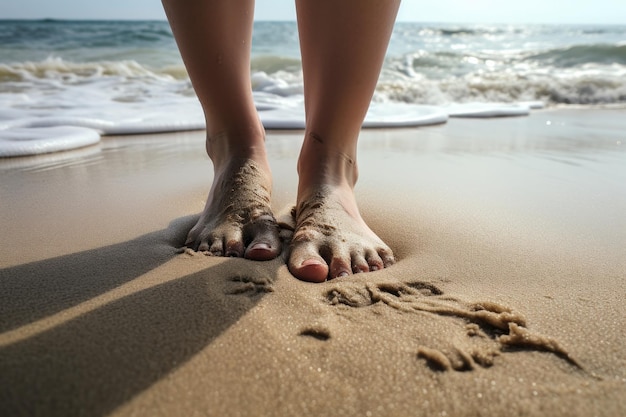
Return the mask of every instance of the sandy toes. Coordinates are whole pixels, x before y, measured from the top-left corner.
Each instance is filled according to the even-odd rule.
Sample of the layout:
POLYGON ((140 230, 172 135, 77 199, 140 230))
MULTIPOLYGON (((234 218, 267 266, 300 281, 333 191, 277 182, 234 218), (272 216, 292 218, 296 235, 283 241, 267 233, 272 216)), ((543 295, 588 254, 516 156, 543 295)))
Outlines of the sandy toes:
POLYGON ((360 215, 351 189, 338 186, 322 185, 317 187, 301 199, 295 210, 296 227, 291 244, 288 266, 291 273, 298 278, 306 281, 319 282, 356 273, 375 271, 391 265, 395 262, 391 249, 369 228, 360 215))
POLYGON ((279 229, 270 207, 271 185, 271 177, 268 170, 263 168, 261 164, 249 159, 231 160, 226 168, 216 173, 206 205, 197 223, 190 231, 185 245, 194 250, 215 256, 243 257, 254 260, 266 260, 273 259, 281 253, 281 242, 279 238, 279 229))

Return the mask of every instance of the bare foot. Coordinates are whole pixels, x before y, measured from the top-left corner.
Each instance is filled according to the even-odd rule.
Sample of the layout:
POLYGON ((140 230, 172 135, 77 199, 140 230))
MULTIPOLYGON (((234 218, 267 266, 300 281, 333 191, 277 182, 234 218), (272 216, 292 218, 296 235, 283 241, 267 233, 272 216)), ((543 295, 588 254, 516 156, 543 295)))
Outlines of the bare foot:
POLYGON ((300 186, 298 201, 296 208, 296 226, 292 241, 288 265, 291 273, 298 278, 306 281, 319 282, 356 273, 375 271, 391 265, 395 262, 391 249, 368 227, 359 213, 352 187, 348 185, 333 185, 323 184, 304 189, 300 186))
POLYGON ((243 257, 254 260, 270 260, 281 254, 281 242, 279 238, 279 229, 270 207, 271 183, 271 175, 266 161, 256 161, 246 158, 232 158, 225 163, 216 172, 206 205, 197 223, 190 231, 185 245, 189 248, 215 256, 243 257))

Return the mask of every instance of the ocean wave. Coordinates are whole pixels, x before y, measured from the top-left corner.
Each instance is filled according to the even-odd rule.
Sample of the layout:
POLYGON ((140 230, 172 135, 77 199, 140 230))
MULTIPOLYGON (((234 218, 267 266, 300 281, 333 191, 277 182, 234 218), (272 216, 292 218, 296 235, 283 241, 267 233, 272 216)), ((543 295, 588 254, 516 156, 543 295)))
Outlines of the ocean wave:
MULTIPOLYGON (((111 76, 156 78, 171 77, 175 75, 181 76, 179 69, 184 67, 169 66, 159 70, 152 70, 134 60, 86 62, 74 62, 55 57, 49 57, 43 61, 0 64, 0 81, 27 81, 37 79, 54 79, 64 82, 74 82, 80 79, 111 76)), ((0 83, 0 92, 2 87, 0 83)))
POLYGON ((462 27, 448 28, 444 27, 436 28, 430 27, 425 29, 432 34, 439 35, 446 37, 473 37, 490 36, 506 34, 518 34, 526 32, 528 29, 522 27, 506 26, 475 26, 471 27, 462 27))
MULTIPOLYGON (((497 71, 491 72, 477 71, 461 76, 450 76, 443 78, 433 78, 417 73, 407 75, 388 68, 381 74, 375 93, 374 102, 400 102, 414 104, 441 105, 453 103, 484 102, 501 102, 508 103, 524 101, 541 101, 548 105, 563 104, 593 105, 602 104, 626 103, 626 68, 613 69, 610 73, 596 70, 592 68, 573 71, 539 71, 531 72, 497 71)), ((255 92, 269 93, 285 99, 287 104, 291 96, 303 95, 303 82, 301 74, 282 72, 273 73, 255 72, 252 76, 252 85, 255 92)))
POLYGON ((453 76, 462 76, 477 72, 515 71, 521 73, 525 71, 553 71, 557 69, 588 68, 594 65, 600 70, 609 70, 614 66, 626 67, 626 44, 585 44, 561 48, 556 48, 537 51, 494 51, 490 50, 470 51, 439 50, 433 51, 419 50, 399 56, 388 58, 386 66, 406 75, 422 74, 435 79, 453 76))
POLYGON ((261 56, 256 56, 251 59, 251 71, 256 72, 275 73, 279 71, 292 72, 297 72, 301 71, 301 59, 295 58, 272 55, 259 55, 261 56))
MULTIPOLYGON (((619 64, 586 63, 576 67, 552 68, 547 65, 532 65, 514 59, 510 65, 506 58, 489 63, 490 54, 475 54, 445 53, 438 55, 424 53, 421 57, 413 54, 402 59, 392 59, 387 62, 380 76, 374 99, 378 102, 398 102, 435 105, 472 102, 497 102, 542 101, 548 104, 580 104, 585 105, 619 103, 626 103, 626 66, 619 64)), ((76 100, 112 103, 143 103, 156 100, 174 101, 196 97, 183 64, 153 69, 132 60, 88 62, 70 62, 54 56, 42 61, 0 64, 0 94, 11 101, 20 95, 27 98, 14 106, 36 108, 71 107, 76 100)), ((299 60, 272 55, 257 57, 252 61, 251 83, 254 92, 272 95, 272 106, 290 105, 292 99, 303 95, 303 79, 299 60)))
POLYGON ((525 57, 525 60, 539 62, 556 67, 566 68, 594 63, 599 64, 615 64, 626 65, 626 44, 619 44, 615 45, 609 44, 585 44, 581 45, 575 45, 564 48, 557 48, 531 54, 525 57))
POLYGON ((508 103, 522 101, 541 101, 547 104, 573 104, 588 105, 626 103, 626 73, 610 76, 604 75, 584 74, 564 76, 545 74, 524 75, 511 73, 494 73, 480 74, 476 73, 461 77, 451 77, 440 81, 426 78, 406 78, 379 82, 376 92, 375 99, 379 101, 401 102, 438 105, 452 103, 483 102, 503 102, 508 103))
POLYGON ((421 37, 466 38, 511 34, 519 34, 528 32, 537 29, 532 27, 505 25, 446 25, 442 24, 436 25, 431 24, 427 25, 418 24, 407 22, 397 22, 393 33, 397 37, 413 38, 417 35, 421 37))

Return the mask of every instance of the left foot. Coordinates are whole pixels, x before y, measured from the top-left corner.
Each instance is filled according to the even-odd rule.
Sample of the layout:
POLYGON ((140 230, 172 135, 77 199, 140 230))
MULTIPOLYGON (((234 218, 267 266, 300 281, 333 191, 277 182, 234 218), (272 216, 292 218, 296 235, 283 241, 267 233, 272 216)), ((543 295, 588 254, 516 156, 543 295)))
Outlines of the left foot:
POLYGON ((264 160, 259 160, 231 158, 228 162, 217 168, 213 183, 205 208, 196 224, 189 233, 186 246, 194 250, 215 256, 243 257, 253 260, 270 260, 281 254, 281 243, 279 237, 279 229, 270 207, 270 197, 271 181, 268 167, 264 160))

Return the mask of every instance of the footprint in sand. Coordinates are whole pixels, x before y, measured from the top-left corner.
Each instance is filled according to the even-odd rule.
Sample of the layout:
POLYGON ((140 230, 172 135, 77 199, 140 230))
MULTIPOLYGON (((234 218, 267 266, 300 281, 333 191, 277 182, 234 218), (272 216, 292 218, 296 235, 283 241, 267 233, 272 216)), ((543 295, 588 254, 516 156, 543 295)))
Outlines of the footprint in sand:
POLYGON ((459 335, 462 343, 447 340, 433 341, 437 346, 418 346, 416 353, 417 357, 425 361, 431 369, 439 371, 468 371, 481 367, 493 366, 495 357, 506 352, 525 350, 543 351, 552 353, 576 367, 583 369, 556 340, 531 332, 526 326, 526 322, 524 317, 508 308, 491 302, 477 303, 467 303, 453 297, 447 296, 436 286, 425 282, 387 282, 385 283, 339 284, 332 289, 326 292, 326 299, 332 306, 347 306, 353 308, 364 308, 380 303, 402 312, 432 315, 449 320, 461 321, 465 323, 464 334, 459 335))
POLYGON ((274 291, 272 279, 260 276, 239 274, 228 278, 231 284, 229 289, 227 289, 226 294, 231 295, 245 295, 252 297, 265 294, 274 291))

